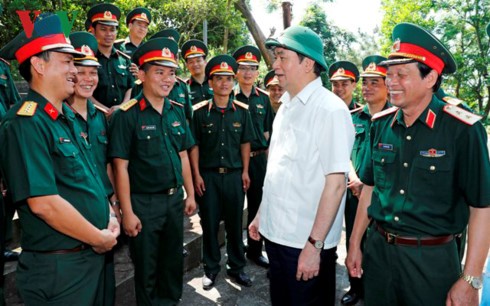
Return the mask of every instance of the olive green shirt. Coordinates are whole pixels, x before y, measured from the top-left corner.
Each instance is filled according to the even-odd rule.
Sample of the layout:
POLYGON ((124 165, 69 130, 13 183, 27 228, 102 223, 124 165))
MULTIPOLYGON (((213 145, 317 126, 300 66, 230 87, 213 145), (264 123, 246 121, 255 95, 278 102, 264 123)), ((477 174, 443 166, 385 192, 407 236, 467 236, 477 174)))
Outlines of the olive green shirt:
POLYGON ((76 121, 75 116, 67 105, 63 105, 62 109, 63 113, 59 113, 56 108, 37 92, 30 90, 25 101, 30 101, 34 102, 29 109, 25 112, 25 103, 16 104, 7 114, 0 127, 0 143, 9 144, 0 148, 0 157, 1 167, 14 203, 16 204, 22 230, 21 241, 22 248, 27 250, 44 251, 75 248, 83 243, 55 230, 31 211, 27 203, 28 198, 51 195, 58 195, 67 201, 89 222, 99 229, 107 228, 109 216, 109 206, 103 184, 95 167, 89 145, 82 136, 82 131, 76 121), (24 115, 17 115, 18 110, 24 115))
POLYGON ((108 58, 97 50, 96 56, 101 66, 98 70, 99 82, 92 96, 99 102, 110 108, 115 105, 119 105, 123 100, 126 92, 134 86, 134 79, 129 70, 131 64, 131 60, 113 47, 110 57, 108 58))
POLYGON ((191 76, 187 81, 188 88, 190 100, 192 105, 194 105, 202 101, 211 99, 213 96, 213 92, 212 88, 210 88, 208 81, 206 77, 202 84, 197 81, 191 76))
POLYGON ((20 102, 21 100, 20 96, 18 92, 11 74, 9 65, 0 58, 0 116, 0 120, 6 112, 10 107, 10 105, 16 104, 20 102))
POLYGON ((108 138, 107 133, 107 122, 104 114, 96 109, 94 105, 91 101, 87 100, 87 120, 86 120, 72 108, 72 110, 75 114, 76 121, 80 126, 83 133, 83 137, 90 145, 92 153, 94 158, 95 164, 104 185, 107 195, 110 196, 113 194, 113 189, 107 173, 107 165, 109 162, 107 155, 108 138))
MULTIPOLYGON (((127 39, 125 39, 121 41, 119 41, 114 44, 115 48, 116 48, 121 51, 130 56, 132 56, 134 52, 138 47, 131 42, 129 36, 125 38, 127 39)), ((144 42, 140 43, 143 44, 143 43, 144 42)))
POLYGON ((213 100, 208 100, 208 103, 195 111, 191 122, 191 127, 196 143, 199 147, 199 168, 217 168, 221 167, 235 169, 242 168, 241 144, 253 141, 256 138, 250 114, 248 110, 234 103, 231 96, 227 106, 224 110, 217 108, 213 100))
POLYGON ((250 96, 248 97, 243 94, 239 85, 237 84, 234 91, 235 99, 249 105, 249 111, 251 115, 256 137, 256 138, 251 144, 251 150, 254 151, 267 149, 269 145, 269 141, 265 138, 264 133, 272 131, 272 125, 274 117, 269 97, 268 95, 253 86, 250 96))
POLYGON ((407 127, 403 120, 403 112, 399 110, 375 120, 372 124, 370 139, 371 162, 367 164, 361 175, 361 181, 374 187, 371 204, 367 214, 387 230, 405 235, 436 236, 461 233, 468 223, 469 205, 475 207, 487 207, 490 203, 490 167, 486 133, 480 121, 470 126, 442 110, 445 104, 433 95, 432 101, 412 126, 407 127))
POLYGON ((139 102, 126 110, 120 109, 115 112, 109 128, 110 132, 109 157, 114 158, 120 158, 129 161, 128 169, 131 193, 142 194, 161 193, 170 188, 183 185, 182 166, 179 153, 193 147, 194 142, 185 117, 183 106, 170 102, 166 97, 162 114, 155 110, 142 94, 135 99, 139 102))

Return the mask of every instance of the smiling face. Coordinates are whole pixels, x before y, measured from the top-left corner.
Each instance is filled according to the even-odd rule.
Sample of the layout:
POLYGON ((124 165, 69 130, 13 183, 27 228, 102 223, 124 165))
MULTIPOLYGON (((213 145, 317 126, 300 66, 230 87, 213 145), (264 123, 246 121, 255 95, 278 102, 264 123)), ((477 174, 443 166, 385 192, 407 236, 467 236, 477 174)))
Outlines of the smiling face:
POLYGON ((357 83, 351 80, 333 80, 335 81, 331 81, 332 85, 332 90, 334 94, 335 94, 343 100, 346 104, 350 104, 352 100, 354 91, 357 83))
POLYGON ((368 104, 372 104, 383 103, 387 101, 387 88, 385 84, 385 80, 381 77, 364 77, 362 80, 362 92, 363 98, 368 104))
POLYGON ((97 86, 98 82, 98 76, 97 67, 93 67, 77 66, 78 72, 76 76, 75 93, 76 96, 87 99, 93 95, 93 93, 97 86))
POLYGON ((186 65, 190 72, 192 76, 196 77, 199 76, 203 75, 205 72, 206 61, 203 56, 196 56, 198 57, 188 58, 186 61, 186 65))
POLYGON ((245 65, 239 64, 236 77, 238 82, 241 86, 252 86, 255 82, 259 74, 258 67, 259 66, 251 65, 245 65))
POLYGON ((146 36, 148 32, 148 23, 138 20, 133 20, 129 25, 129 29, 130 35, 135 37, 140 40, 143 40, 146 36))
POLYGON ((64 53, 54 52, 50 52, 49 59, 47 61, 39 57, 34 56, 31 60, 31 64, 37 74, 42 76, 43 84, 55 85, 44 89, 46 96, 59 101, 62 101, 74 93, 74 89, 77 70, 74 64, 73 55, 64 53))
POLYGON ((176 80, 175 77, 176 68, 154 65, 150 65, 145 69, 140 69, 138 73, 139 78, 143 83, 143 92, 145 96, 151 101, 155 100, 160 100, 168 96, 174 85, 176 80))
POLYGON ((234 83, 234 77, 230 75, 213 75, 209 80, 209 86, 213 89, 214 95, 214 96, 221 97, 229 97, 233 89, 234 83))

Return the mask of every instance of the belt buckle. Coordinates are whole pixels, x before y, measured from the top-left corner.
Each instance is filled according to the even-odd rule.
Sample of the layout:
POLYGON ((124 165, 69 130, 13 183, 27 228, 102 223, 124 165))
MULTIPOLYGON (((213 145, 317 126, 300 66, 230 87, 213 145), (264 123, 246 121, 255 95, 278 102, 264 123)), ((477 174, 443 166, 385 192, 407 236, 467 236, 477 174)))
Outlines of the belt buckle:
POLYGON ((385 235, 386 240, 388 244, 395 244, 395 242, 397 235, 395 234, 386 232, 385 235))
POLYGON ((170 188, 168 191, 167 195, 172 195, 176 193, 177 189, 178 188, 170 188))
POLYGON ((221 174, 226 174, 228 172, 227 169, 228 168, 218 168, 218 173, 221 174))

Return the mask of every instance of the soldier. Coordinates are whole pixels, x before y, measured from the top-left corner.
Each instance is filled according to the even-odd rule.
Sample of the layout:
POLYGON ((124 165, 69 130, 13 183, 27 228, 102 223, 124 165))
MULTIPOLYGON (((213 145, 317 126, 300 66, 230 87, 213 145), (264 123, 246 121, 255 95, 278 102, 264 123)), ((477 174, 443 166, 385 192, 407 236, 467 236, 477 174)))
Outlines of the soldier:
POLYGON ((452 105, 445 104, 434 95, 441 83, 443 75, 456 72, 456 64, 451 54, 437 38, 419 26, 407 23, 399 23, 393 30, 393 48, 388 60, 379 64, 388 66, 386 81, 393 107, 373 116, 370 139, 370 161, 361 172, 361 180, 364 184, 346 262, 350 275, 360 277, 363 270, 365 305, 478 305, 478 291, 481 287, 481 274, 490 243, 490 228, 487 223, 490 218, 490 164, 486 142, 487 136, 478 116, 452 105), (469 222, 467 255, 463 272, 454 235, 461 233, 469 222), (361 239, 369 223, 369 217, 372 224, 366 240, 364 261, 362 257, 360 246, 361 239))
POLYGON ((193 147, 190 154, 203 232, 203 251, 204 275, 202 279, 203 290, 208 290, 213 287, 217 276, 220 270, 220 253, 218 240, 219 220, 224 219, 226 234, 226 244, 228 257, 227 272, 238 284, 248 287, 252 286, 252 279, 243 271, 246 263, 242 238, 242 224, 244 196, 250 185, 248 170, 250 157, 250 142, 255 139, 254 131, 247 104, 234 100, 232 96, 234 77, 237 67, 236 61, 228 55, 220 55, 213 58, 207 63, 205 72, 210 86, 214 92, 213 98, 194 105, 194 114, 191 126, 197 145, 193 147))
POLYGON ((359 72, 356 66, 352 62, 346 61, 338 61, 329 66, 329 74, 330 80, 332 84, 332 91, 344 101, 350 110, 360 107, 362 106, 357 103, 353 97, 353 94, 356 88, 359 77, 359 72))
POLYGON ((278 80, 277 76, 275 74, 274 70, 270 70, 266 75, 264 79, 264 85, 267 90, 269 94, 270 103, 273 111, 274 115, 278 113, 277 112, 281 104, 280 98, 281 98, 284 93, 284 88, 281 87, 278 80))
POLYGON ((124 104, 114 115, 111 121, 109 155, 113 160, 117 194, 121 203, 124 230, 130 238, 129 245, 135 269, 135 279, 136 299, 138 305, 177 305, 182 294, 183 278, 183 211, 188 215, 192 214, 196 207, 192 177, 187 151, 194 143, 184 114, 183 105, 169 99, 168 96, 175 82, 176 58, 178 47, 174 41, 166 38, 158 38, 150 40, 139 47, 133 55, 132 59, 139 67, 139 78, 142 82, 143 91, 140 95, 124 104), (187 196, 183 206, 183 197, 182 184, 186 190, 187 196))
POLYGON ((101 66, 98 70, 99 74, 99 82, 91 101, 95 104, 107 110, 109 116, 122 103, 129 100, 131 96, 131 90, 134 83, 134 79, 130 71, 131 61, 129 56, 118 50, 113 46, 117 35, 117 31, 119 23, 120 11, 115 5, 102 3, 95 5, 88 11, 87 15, 93 28, 93 33, 97 40, 98 44, 98 48, 96 56, 101 66))
MULTIPOLYGON (((74 48, 84 54, 84 57, 74 57, 75 65, 78 71, 76 77, 76 81, 74 94, 67 99, 68 104, 75 115, 75 118, 81 129, 82 136, 90 145, 96 167, 104 185, 105 191, 119 222, 121 221, 119 207, 116 203, 112 185, 112 169, 108 161, 107 154, 108 137, 107 132, 106 111, 95 105, 89 100, 98 84, 98 75, 97 70, 100 66, 95 55, 97 48, 97 41, 92 34, 85 32, 75 32, 69 35, 70 41, 74 48)), ((114 305, 115 291, 114 258, 113 252, 106 252, 106 267, 104 277, 104 305, 114 305)))
POLYGON ((21 240, 22 251, 17 268, 17 286, 25 305, 98 305, 102 304, 101 283, 104 265, 104 253, 112 249, 119 233, 119 225, 106 197, 104 187, 93 161, 89 145, 86 141, 72 111, 63 101, 73 93, 77 70, 73 63, 73 56, 84 56, 68 43, 61 29, 61 23, 57 15, 37 17, 30 39, 23 31, 0 51, 6 59, 18 59, 20 73, 29 84, 29 91, 23 103, 14 106, 6 115, 0 127, 0 142, 10 144, 0 148, 1 167, 17 210, 22 231, 21 240))
POLYGON ((309 28, 298 26, 288 27, 277 39, 267 39, 266 46, 273 49, 275 57, 273 67, 281 85, 286 91, 282 100, 283 104, 274 122, 274 132, 272 136, 262 201, 259 212, 249 227, 250 236, 255 239, 259 239, 259 233, 264 236, 266 249, 270 263, 270 292, 272 305, 335 305, 335 283, 336 249, 340 240, 347 174, 349 170, 349 159, 354 139, 354 133, 350 114, 342 100, 322 86, 320 75, 327 67, 323 53, 323 45, 319 36, 309 28))
POLYGON ((120 40, 115 41, 115 46, 126 54, 131 56, 144 40, 148 32, 148 28, 151 23, 152 17, 150 11, 145 8, 140 7, 132 10, 126 17, 126 24, 129 30, 129 34, 127 38, 120 40))
MULTIPOLYGON (((233 55, 238 64, 238 68, 236 77, 238 82, 234 90, 235 99, 248 105, 257 138, 251 144, 249 173, 251 182, 247 195, 248 214, 247 225, 254 219, 262 198, 262 190, 267 164, 267 157, 266 152, 268 148, 270 135, 272 128, 273 115, 269 99, 268 93, 259 88, 254 85, 258 77, 259 73, 258 69, 261 58, 260 50, 253 46, 243 46, 235 51, 233 55)), ((269 268, 269 262, 267 258, 262 255, 263 241, 255 241, 248 236, 248 240, 247 257, 256 264, 265 268, 269 268)))
MULTIPOLYGON (((390 106, 387 100, 387 90, 385 82, 386 74, 386 68, 377 65, 382 61, 387 59, 378 55, 367 56, 363 61, 362 66, 364 71, 360 76, 362 79, 362 96, 367 105, 351 110, 352 119, 356 133, 355 140, 351 156, 351 163, 352 167, 349 173, 349 180, 346 198, 345 215, 346 239, 346 246, 348 251, 350 237, 354 223, 355 218, 358 205, 358 198, 362 189, 363 185, 359 178, 359 175, 366 161, 364 158, 369 146, 369 133, 372 116, 390 106)), ((363 297, 362 284, 362 279, 349 277, 350 287, 349 291, 342 297, 341 302, 345 305, 354 305, 363 297)))
POLYGON ((181 54, 191 75, 187 82, 191 104, 193 105, 204 100, 208 100, 212 98, 213 92, 209 85, 208 81, 205 74, 206 58, 208 52, 208 48, 202 41, 195 39, 191 39, 183 44, 181 54))

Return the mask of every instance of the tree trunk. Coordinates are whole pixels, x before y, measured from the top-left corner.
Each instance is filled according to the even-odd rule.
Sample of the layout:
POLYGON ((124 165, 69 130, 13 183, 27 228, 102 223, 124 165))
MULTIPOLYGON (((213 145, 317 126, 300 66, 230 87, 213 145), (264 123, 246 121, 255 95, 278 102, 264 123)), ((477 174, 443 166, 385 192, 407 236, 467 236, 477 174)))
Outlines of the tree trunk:
POLYGON ((234 3, 236 9, 241 13, 246 20, 246 24, 254 39, 262 55, 265 62, 269 69, 273 68, 272 67, 272 54, 265 46, 265 40, 266 38, 262 32, 259 26, 255 20, 244 0, 239 0, 234 3))
POLYGON ((285 1, 282 3, 283 15, 283 25, 284 29, 286 29, 291 26, 292 14, 292 6, 291 2, 287 1, 285 1))
MULTIPOLYGON (((223 48, 223 53, 226 54, 228 50, 228 46, 229 30, 227 26, 226 26, 224 30, 223 48)), ((232 0, 228 0, 227 3, 226 11, 226 15, 225 15, 228 21, 229 16, 230 4, 230 2, 232 0)))

